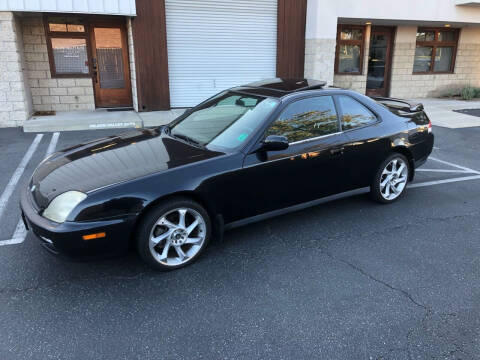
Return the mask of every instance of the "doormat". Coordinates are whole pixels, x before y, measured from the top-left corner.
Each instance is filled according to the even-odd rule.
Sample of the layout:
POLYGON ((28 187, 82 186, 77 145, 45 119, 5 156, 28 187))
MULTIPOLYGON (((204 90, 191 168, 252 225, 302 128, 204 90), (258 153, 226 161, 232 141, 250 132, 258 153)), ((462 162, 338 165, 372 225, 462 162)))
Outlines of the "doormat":
POLYGON ((54 115, 57 113, 54 111, 37 111, 35 112, 34 112, 33 116, 49 116, 54 115))
POLYGON ((477 117, 480 117, 480 109, 462 109, 458 110, 454 110, 452 111, 460 113, 477 117))

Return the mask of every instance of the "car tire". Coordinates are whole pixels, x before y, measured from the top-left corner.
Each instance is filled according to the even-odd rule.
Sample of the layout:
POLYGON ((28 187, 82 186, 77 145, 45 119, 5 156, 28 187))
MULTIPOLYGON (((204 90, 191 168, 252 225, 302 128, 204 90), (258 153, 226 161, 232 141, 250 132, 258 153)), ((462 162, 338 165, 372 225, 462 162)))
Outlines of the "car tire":
POLYGON ((136 234, 136 245, 139 255, 147 264, 156 269, 163 270, 173 270, 191 264, 200 256, 210 240, 212 229, 210 217, 205 209, 199 203, 187 198, 175 198, 160 203, 149 211, 140 221, 136 234))
POLYGON ((375 174, 370 188, 370 192, 372 199, 380 203, 387 204, 398 200, 405 193, 409 178, 410 170, 410 165, 408 159, 403 155, 399 153, 393 153, 384 160, 379 166, 375 174))

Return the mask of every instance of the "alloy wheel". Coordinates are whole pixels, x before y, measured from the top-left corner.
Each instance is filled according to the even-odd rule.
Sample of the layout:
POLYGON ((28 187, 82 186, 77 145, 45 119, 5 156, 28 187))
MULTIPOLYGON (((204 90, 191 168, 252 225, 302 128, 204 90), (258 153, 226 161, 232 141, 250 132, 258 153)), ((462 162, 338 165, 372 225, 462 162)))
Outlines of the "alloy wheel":
POLYGON ((149 243, 150 252, 157 261, 163 265, 168 266, 176 266, 184 264, 193 258, 201 249, 205 241, 207 233, 205 221, 198 211, 190 208, 182 207, 170 211, 160 217, 155 224, 150 232, 149 243))
POLYGON ((404 160, 400 158, 395 158, 388 163, 384 169, 380 178, 380 191, 383 198, 390 201, 395 199, 401 195, 406 186, 408 179, 408 167, 404 160))

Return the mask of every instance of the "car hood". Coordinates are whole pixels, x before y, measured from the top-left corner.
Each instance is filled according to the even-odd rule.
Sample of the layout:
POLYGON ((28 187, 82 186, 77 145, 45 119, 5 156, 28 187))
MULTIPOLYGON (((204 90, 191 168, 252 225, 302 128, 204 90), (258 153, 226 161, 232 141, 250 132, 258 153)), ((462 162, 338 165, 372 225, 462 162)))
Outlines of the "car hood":
POLYGON ((141 129, 75 146, 56 153, 43 161, 34 172, 30 185, 30 189, 37 205, 42 208, 46 207, 53 198, 60 194, 70 190, 77 190, 85 193, 102 187, 156 173, 184 165, 222 155, 221 153, 194 146, 170 136, 159 128, 157 129, 141 129))

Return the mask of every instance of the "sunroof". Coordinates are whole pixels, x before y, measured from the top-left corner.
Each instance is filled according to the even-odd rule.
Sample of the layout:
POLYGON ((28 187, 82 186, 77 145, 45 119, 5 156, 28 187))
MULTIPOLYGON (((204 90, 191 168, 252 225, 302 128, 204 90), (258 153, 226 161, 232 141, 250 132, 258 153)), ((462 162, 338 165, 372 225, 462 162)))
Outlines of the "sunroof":
POLYGON ((286 92, 291 92, 305 89, 314 88, 319 88, 323 87, 326 83, 322 81, 309 79, 291 79, 275 78, 254 82, 246 85, 252 87, 257 87, 269 89, 286 92))

